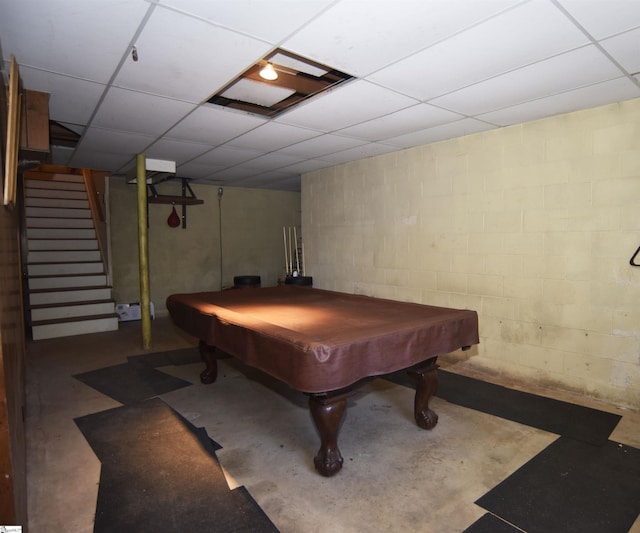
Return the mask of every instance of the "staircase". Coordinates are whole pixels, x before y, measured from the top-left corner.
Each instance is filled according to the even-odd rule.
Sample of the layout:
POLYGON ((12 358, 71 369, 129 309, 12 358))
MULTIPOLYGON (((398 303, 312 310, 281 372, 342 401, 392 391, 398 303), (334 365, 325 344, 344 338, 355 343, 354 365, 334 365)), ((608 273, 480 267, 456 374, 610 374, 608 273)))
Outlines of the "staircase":
POLYGON ((84 177, 81 173, 42 173, 43 178, 24 176, 25 229, 27 246, 26 259, 28 306, 30 313, 29 323, 33 340, 37 340, 114 330, 118 330, 118 319, 97 235, 84 177))

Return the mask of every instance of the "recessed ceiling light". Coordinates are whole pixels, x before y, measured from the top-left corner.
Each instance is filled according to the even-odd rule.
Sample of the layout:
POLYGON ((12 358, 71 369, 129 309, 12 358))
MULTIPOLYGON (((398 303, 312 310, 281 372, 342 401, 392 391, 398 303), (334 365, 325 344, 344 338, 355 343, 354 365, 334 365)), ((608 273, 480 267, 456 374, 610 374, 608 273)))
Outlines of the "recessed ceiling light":
POLYGON ((269 62, 266 65, 262 70, 261 68, 259 75, 264 79, 271 81, 275 80, 279 77, 276 71, 273 66, 273 64, 269 62))
POLYGON ((245 111, 269 117, 274 117, 300 103, 327 90, 352 79, 354 77, 338 70, 280 49, 276 50, 252 66, 210 98, 208 103, 245 111), (267 72, 267 78, 264 73, 272 69, 272 73, 267 72))

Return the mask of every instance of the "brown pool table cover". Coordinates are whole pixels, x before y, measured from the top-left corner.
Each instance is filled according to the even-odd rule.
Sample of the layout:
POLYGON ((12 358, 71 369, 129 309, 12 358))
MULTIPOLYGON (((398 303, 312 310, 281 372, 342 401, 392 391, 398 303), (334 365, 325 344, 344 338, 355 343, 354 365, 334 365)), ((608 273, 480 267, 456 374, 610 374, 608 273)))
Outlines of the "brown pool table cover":
POLYGON ((301 392, 319 393, 342 389, 364 378, 385 374, 409 367, 423 361, 479 342, 477 312, 470 310, 462 310, 408 303, 296 286, 276 287, 169 295, 165 304, 174 322, 189 334, 263 371, 301 392))

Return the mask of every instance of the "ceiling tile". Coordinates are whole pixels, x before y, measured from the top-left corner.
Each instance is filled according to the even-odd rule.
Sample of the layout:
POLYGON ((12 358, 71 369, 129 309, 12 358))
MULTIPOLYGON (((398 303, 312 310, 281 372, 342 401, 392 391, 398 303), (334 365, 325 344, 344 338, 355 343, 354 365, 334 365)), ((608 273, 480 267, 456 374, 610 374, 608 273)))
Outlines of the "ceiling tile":
POLYGON ((265 123, 266 119, 262 117, 258 117, 244 113, 223 109, 217 106, 204 105, 197 108, 166 134, 168 138, 206 143, 215 146, 222 144, 265 123))
POLYGON ((283 168, 299 162, 302 159, 278 152, 272 152, 274 153, 265 154, 243 164, 242 167, 248 169, 253 169, 259 171, 269 171, 283 168))
POLYGON ((331 4, 335 0, 274 0, 267 2, 263 0, 235 0, 231 2, 227 0, 160 0, 160 4, 168 6, 200 17, 219 25, 225 26, 273 43, 279 42, 331 4))
POLYGON ((280 170, 287 171, 291 171, 299 175, 317 170, 328 167, 333 165, 333 163, 317 159, 307 159, 283 168, 280 170))
POLYGON ((185 115, 194 109, 194 105, 179 101, 142 93, 116 88, 110 88, 95 117, 92 125, 104 128, 153 135, 161 135, 185 115))
POLYGON ((322 157, 323 160, 329 161, 335 164, 339 164, 349 162, 357 159, 361 159, 391 152, 397 150, 397 147, 376 143, 369 143, 361 146, 327 155, 322 157))
POLYGON ((120 169, 128 163, 130 163, 131 157, 126 154, 120 154, 92 151, 85 152, 75 152, 68 165, 79 168, 91 168, 95 170, 104 170, 111 171, 114 169, 120 169))
POLYGON ((228 185, 232 185, 232 183, 228 183, 227 179, 233 182, 242 179, 250 178, 260 174, 253 168, 248 168, 243 165, 239 165, 234 167, 217 171, 208 179, 218 180, 221 179, 225 181, 228 185))
POLYGON ((81 139, 76 149, 79 154, 92 151, 111 153, 123 153, 132 157, 141 152, 154 141, 154 137, 131 133, 122 134, 123 132, 94 127, 90 127, 85 133, 81 139))
POLYGON ((278 171, 274 171, 272 172, 268 172, 255 176, 239 179, 234 184, 234 186, 249 188, 263 188, 267 187, 272 188, 276 188, 279 190, 283 190, 300 191, 300 182, 299 177, 291 174, 278 171))
POLYGON ((105 83, 111 78, 123 55, 127 53, 130 41, 149 7, 144 1, 115 2, 111 0, 93 0, 85 2, 70 0, 45 1, 39 0, 2 1, 2 16, 0 20, 0 32, 4 51, 15 55, 20 64, 80 78, 105 83))
POLYGON ((141 91, 176 98, 195 103, 204 102, 230 80, 259 59, 273 47, 268 44, 213 25, 204 21, 157 6, 135 43, 138 54, 138 62, 130 58, 122 67, 116 81, 116 85, 141 91))
POLYGON ((20 65, 19 69, 21 77, 26 88, 37 91, 50 93, 49 106, 49 118, 53 120, 81 125, 87 125, 106 87, 101 84, 50 73, 20 65))
POLYGON ((376 73, 369 77, 373 81, 419 99, 424 100, 461 88, 588 43, 587 37, 565 16, 550 3, 527 3, 508 11, 376 73), (540 34, 540 27, 544 27, 544 39, 540 34))
POLYGON ((275 121, 313 129, 324 132, 329 132, 338 130, 397 111, 415 104, 415 100, 362 80, 358 80, 344 84, 313 99, 278 117, 275 121))
POLYGON ((241 78, 228 88, 221 92, 219 96, 232 100, 236 100, 266 107, 271 107, 296 93, 294 89, 272 85, 249 79, 241 78))
POLYGON ((640 0, 317 0, 49 0, 0 0, 1 74, 7 79, 10 54, 16 54, 25 88, 50 93, 50 118, 85 136, 75 151, 53 148, 52 159, 63 164, 75 164, 135 175, 135 152, 142 150, 156 157, 177 160, 179 172, 216 184, 242 183, 275 188, 292 186, 289 176, 385 152, 443 140, 561 113, 640 97, 640 0), (204 103, 257 61, 280 48, 359 77, 272 119, 204 103), (131 55, 131 45, 137 46, 138 62, 131 55))
POLYGON ((220 168, 227 168, 263 155, 263 153, 258 151, 252 150, 234 148, 223 146, 214 149, 191 161, 196 164, 207 165, 211 165, 220 168))
POLYGON ((152 158, 162 159, 174 161, 178 164, 184 163, 201 155, 210 150, 211 146, 199 143, 187 142, 172 140, 168 140, 163 138, 154 143, 145 150, 145 155, 152 158))
POLYGON ((485 114, 478 117, 492 123, 504 126, 535 120, 565 112, 579 110, 604 105, 610 102, 613 94, 617 102, 640 97, 640 88, 624 76, 613 80, 607 81, 555 95, 485 114))
POLYGON ((191 162, 183 164, 179 164, 177 168, 177 175, 194 179, 210 179, 211 177, 216 171, 222 169, 220 167, 209 165, 204 165, 191 162))
POLYGON ((338 134, 370 141, 375 141, 399 135, 407 132, 419 130, 438 125, 459 120, 464 117, 458 114, 427 104, 419 104, 403 109, 395 113, 359 124, 339 131, 338 134))
POLYGON ((577 21, 584 28, 597 40, 640 26, 640 3, 636 0, 557 0, 577 21))
POLYGON ((234 147, 252 149, 268 152, 280 149, 291 144, 306 140, 321 135, 321 133, 311 130, 274 122, 269 122, 253 130, 230 141, 227 145, 234 147))
POLYGON ((600 43, 607 52, 629 73, 636 73, 640 72, 640 28, 630 31, 608 39, 604 40, 600 43))
POLYGON ((588 46, 497 77, 435 99, 431 103, 467 115, 485 113, 565 91, 619 77, 620 71, 594 46, 588 46))
POLYGON ((282 47, 358 77, 362 77, 506 8, 517 3, 515 0, 476 0, 466 3, 464 9, 452 8, 451 0, 404 0, 400 3, 378 0, 341 0, 283 43, 282 47))
POLYGON ((349 148, 352 148, 366 144, 366 141, 348 138, 339 135, 325 134, 287 147, 282 149, 281 152, 291 155, 306 158, 317 158, 322 156, 349 148))
POLYGON ((408 148, 472 134, 495 129, 495 126, 471 118, 467 118, 459 121, 391 138, 384 140, 385 144, 389 144, 401 148, 408 148))

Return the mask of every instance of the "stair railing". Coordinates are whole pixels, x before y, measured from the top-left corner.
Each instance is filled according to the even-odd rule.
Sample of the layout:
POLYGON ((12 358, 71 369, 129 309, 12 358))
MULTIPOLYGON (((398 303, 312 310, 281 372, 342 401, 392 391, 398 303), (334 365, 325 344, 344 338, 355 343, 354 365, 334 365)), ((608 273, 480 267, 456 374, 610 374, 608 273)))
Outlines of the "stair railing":
MULTIPOLYGON (((107 243, 106 220, 103 208, 102 203, 99 199, 99 194, 95 182, 96 177, 91 169, 82 168, 82 173, 84 181, 88 200, 96 234, 99 248, 105 269, 107 276, 109 272, 107 243)), ((103 177, 102 173, 98 174, 103 177)))

